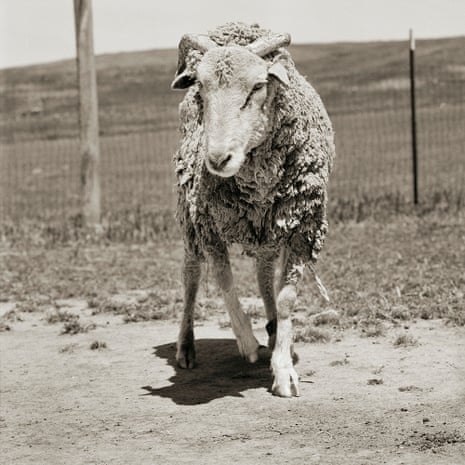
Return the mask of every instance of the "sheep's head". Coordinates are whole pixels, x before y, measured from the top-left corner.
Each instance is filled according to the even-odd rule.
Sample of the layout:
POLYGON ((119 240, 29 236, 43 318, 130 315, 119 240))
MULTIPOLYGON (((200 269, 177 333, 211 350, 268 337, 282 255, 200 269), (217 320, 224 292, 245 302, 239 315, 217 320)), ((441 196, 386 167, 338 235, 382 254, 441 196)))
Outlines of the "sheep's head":
POLYGON ((272 104, 278 82, 282 85, 288 85, 287 71, 277 58, 272 62, 264 60, 262 57, 289 43, 290 39, 288 35, 279 35, 269 39, 260 39, 245 47, 236 45, 218 46, 206 36, 184 36, 179 46, 180 54, 177 74, 172 84, 172 89, 185 89, 198 81, 200 96, 203 102, 203 122, 206 144, 205 164, 211 173, 224 177, 230 177, 237 173, 250 151, 264 142, 271 128, 273 108, 272 104), (194 72, 189 70, 184 61, 190 46, 204 53, 194 72))

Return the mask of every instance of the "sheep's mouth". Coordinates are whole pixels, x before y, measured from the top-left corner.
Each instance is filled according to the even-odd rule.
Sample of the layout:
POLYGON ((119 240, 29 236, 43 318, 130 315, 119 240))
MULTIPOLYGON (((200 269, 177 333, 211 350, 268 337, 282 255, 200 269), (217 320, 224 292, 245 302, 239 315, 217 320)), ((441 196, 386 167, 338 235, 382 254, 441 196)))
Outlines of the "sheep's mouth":
POLYGON ((226 167, 221 169, 216 169, 211 166, 210 165, 208 161, 207 160, 206 164, 208 171, 212 174, 220 177, 227 178, 234 176, 237 172, 238 172, 239 168, 226 167))
POLYGON ((244 154, 240 152, 229 152, 220 156, 208 156, 205 161, 206 166, 209 172, 215 175, 220 177, 227 178, 234 176, 238 172, 242 165, 245 158, 244 154))

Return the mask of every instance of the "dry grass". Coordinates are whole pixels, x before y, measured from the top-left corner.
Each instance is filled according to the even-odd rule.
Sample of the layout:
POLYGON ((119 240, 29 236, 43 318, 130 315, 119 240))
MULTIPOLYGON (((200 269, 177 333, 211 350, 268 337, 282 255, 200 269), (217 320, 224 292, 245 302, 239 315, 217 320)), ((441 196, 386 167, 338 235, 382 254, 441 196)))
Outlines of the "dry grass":
POLYGON ((85 333, 96 328, 96 325, 93 323, 89 323, 85 324, 81 323, 78 316, 75 317, 65 322, 62 330, 60 334, 75 335, 81 333, 85 333))
POLYGON ((2 321, 0 323, 0 332, 4 332, 12 330, 11 329, 10 325, 2 321))
POLYGON ((418 345, 418 340, 408 334, 399 334, 395 339, 393 342, 394 347, 413 347, 418 345))
POLYGON ((323 312, 318 313, 312 316, 311 319, 312 323, 316 326, 327 325, 339 325, 340 321, 340 317, 337 311, 332 309, 328 309, 323 312))
POLYGON ((335 360, 331 362, 329 364, 331 367, 342 366, 348 365, 350 363, 349 356, 348 354, 345 354, 344 358, 340 360, 335 360))
POLYGON ((416 431, 403 441, 401 445, 408 446, 415 446, 421 451, 430 450, 434 453, 438 453, 443 446, 454 444, 465 443, 465 437, 460 431, 452 431, 441 430, 437 431, 416 431))
POLYGON ((406 386, 402 386, 397 389, 401 392, 419 392, 423 391, 423 389, 419 387, 413 385, 410 385, 406 386))
POLYGON ((14 308, 3 314, 0 318, 2 322, 10 322, 23 321, 23 317, 22 317, 20 312, 15 308, 14 308))
MULTIPOLYGON (((372 220, 332 224, 323 255, 318 265, 318 272, 330 294, 331 302, 327 303, 320 295, 311 273, 306 274, 300 288, 300 320, 296 322, 297 340, 317 342, 330 340, 337 332, 349 328, 357 329, 361 335, 372 337, 383 336, 388 328, 405 326, 417 319, 441 318, 449 325, 465 325, 463 258, 465 254, 465 217, 458 215, 433 213, 426 215, 399 215, 384 222, 372 220)), ((174 235, 169 239, 163 236, 154 241, 124 243, 91 237, 54 245, 24 241, 0 244, 0 269, 5 270, 0 276, 0 302, 16 302, 15 313, 18 317, 29 312, 45 312, 58 299, 75 298, 86 299, 94 314, 107 312, 121 315, 127 323, 157 319, 178 319, 182 309, 181 267, 183 250, 181 241, 174 235)), ((253 263, 234 246, 231 252, 234 273, 239 295, 253 303, 259 295, 253 263)), ((196 313, 198 319, 216 318, 224 314, 222 299, 208 268, 204 267, 196 313)), ((251 303, 246 309, 254 319, 265 316, 262 307, 251 303)), ((63 310, 49 315, 50 323, 72 318, 63 310)), ((66 332, 82 331, 77 323, 71 324, 66 332)), ((14 322, 7 323, 14 329, 14 322)))
POLYGON ((48 324, 65 323, 67 323, 73 321, 78 318, 75 314, 65 311, 58 309, 48 314, 47 314, 45 319, 48 324))
POLYGON ((380 385, 384 384, 384 382, 382 378, 370 378, 372 379, 368 379, 367 382, 368 385, 380 385))
POLYGON ((331 335, 329 332, 315 327, 308 326, 303 328, 297 328, 295 331, 295 336, 294 338, 295 342, 316 343, 325 343, 331 341, 331 335))
POLYGON ((74 353, 78 346, 78 344, 76 343, 69 343, 71 344, 67 344, 59 349, 59 353, 74 353))
POLYGON ((108 348, 106 342, 98 340, 91 343, 90 348, 92 350, 100 350, 108 348))

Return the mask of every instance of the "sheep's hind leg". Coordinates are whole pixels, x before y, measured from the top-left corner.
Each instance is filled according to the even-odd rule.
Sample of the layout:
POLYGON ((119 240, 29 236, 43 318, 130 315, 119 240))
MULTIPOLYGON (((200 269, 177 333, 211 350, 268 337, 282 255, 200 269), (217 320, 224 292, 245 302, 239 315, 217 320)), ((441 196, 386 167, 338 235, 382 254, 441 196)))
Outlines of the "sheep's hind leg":
POLYGON ((273 394, 283 397, 299 396, 299 381, 297 373, 293 365, 292 349, 293 339, 293 333, 291 315, 293 309, 297 298, 296 286, 303 273, 303 265, 296 254, 286 252, 283 256, 283 261, 281 281, 279 286, 280 290, 277 300, 278 317, 277 324, 276 341, 271 360, 271 365, 274 379, 272 387, 273 394))
POLYGON ((184 311, 178 338, 176 358, 178 365, 182 368, 194 368, 195 364, 195 349, 193 325, 195 301, 198 289, 201 272, 200 260, 195 256, 186 251, 184 259, 183 269, 184 295, 184 311))
POLYGON ((268 346, 270 350, 273 350, 275 346, 277 319, 277 310, 274 286, 275 264, 277 256, 277 251, 259 251, 257 258, 257 279, 259 288, 264 304, 267 320, 266 328, 268 335, 268 346))
POLYGON ((250 317, 243 312, 234 286, 232 273, 227 250, 225 246, 222 250, 212 254, 213 268, 218 285, 222 291, 227 310, 230 316, 232 329, 235 335, 240 353, 252 363, 257 362, 259 344, 253 334, 250 317))

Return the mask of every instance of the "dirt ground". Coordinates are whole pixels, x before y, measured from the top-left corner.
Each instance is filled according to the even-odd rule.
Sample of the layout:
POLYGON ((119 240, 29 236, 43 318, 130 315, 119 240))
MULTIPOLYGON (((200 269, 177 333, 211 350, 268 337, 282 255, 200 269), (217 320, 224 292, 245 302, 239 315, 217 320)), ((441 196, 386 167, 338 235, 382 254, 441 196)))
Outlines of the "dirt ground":
MULTIPOLYGON (((80 464, 209 464, 228 463, 253 465, 261 463, 276 464, 380 464, 463 465, 465 453, 465 327, 449 327, 439 320, 418 321, 403 328, 417 343, 398 347, 394 343, 398 332, 395 328, 378 338, 365 338, 347 329, 331 343, 297 344, 298 370, 301 377, 301 397, 289 399, 275 398, 270 393, 269 353, 264 348, 258 362, 251 366, 239 357, 230 328, 221 329, 216 321, 203 322, 196 327, 198 367, 191 371, 177 369, 174 358, 177 324, 171 321, 152 321, 125 325, 120 316, 108 314, 92 315, 85 302, 70 301, 70 308, 80 312, 83 321, 97 324, 94 330, 72 336, 60 333, 58 326, 47 324, 42 313, 27 313, 7 331, 0 334, 1 364, 1 414, 0 423, 2 463, 27 465, 80 464), (91 350, 91 344, 98 342, 107 346, 91 350)), ((256 334, 261 343, 267 343, 263 320, 256 323, 256 334)))

